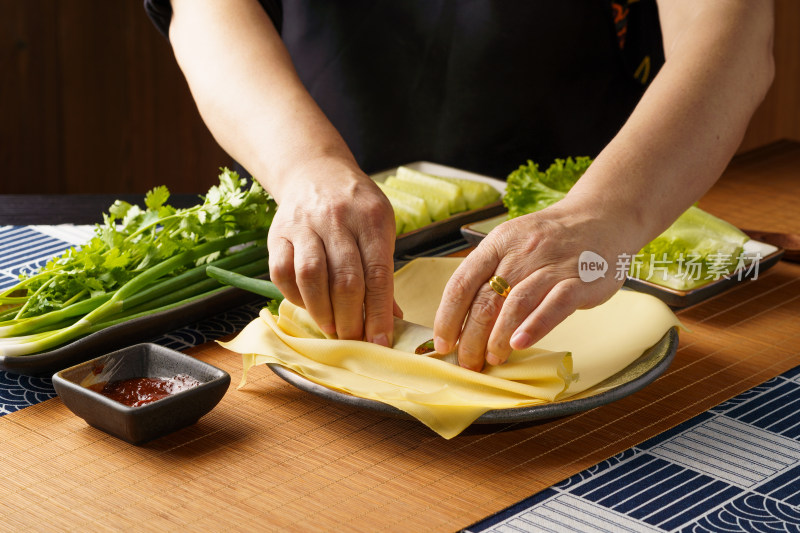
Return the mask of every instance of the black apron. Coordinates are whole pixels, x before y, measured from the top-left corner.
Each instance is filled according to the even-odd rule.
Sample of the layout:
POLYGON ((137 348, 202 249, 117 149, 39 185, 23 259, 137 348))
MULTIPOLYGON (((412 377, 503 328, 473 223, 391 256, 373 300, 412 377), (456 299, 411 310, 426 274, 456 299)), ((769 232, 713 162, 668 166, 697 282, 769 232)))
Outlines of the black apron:
MULTIPOLYGON (((640 0, 628 6, 627 1, 571 0, 492 1, 420 0, 379 1, 371 0, 260 0, 279 31, 306 88, 344 138, 363 170, 369 173, 416 160, 427 160, 501 178, 530 158, 547 166, 555 157, 597 155, 621 127, 664 59, 654 0, 640 0)), ((163 33, 167 30, 170 12, 162 0, 145 0, 146 9, 163 33)))

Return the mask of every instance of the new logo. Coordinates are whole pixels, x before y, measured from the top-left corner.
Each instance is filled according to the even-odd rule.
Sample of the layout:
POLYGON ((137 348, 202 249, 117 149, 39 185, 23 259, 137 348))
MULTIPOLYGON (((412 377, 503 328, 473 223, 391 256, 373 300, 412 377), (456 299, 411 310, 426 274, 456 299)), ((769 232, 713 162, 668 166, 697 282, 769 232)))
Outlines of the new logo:
POLYGON ((604 277, 608 269, 608 264, 605 259, 595 252, 589 251, 583 251, 579 257, 578 264, 579 277, 584 282, 591 282, 599 278, 604 277))

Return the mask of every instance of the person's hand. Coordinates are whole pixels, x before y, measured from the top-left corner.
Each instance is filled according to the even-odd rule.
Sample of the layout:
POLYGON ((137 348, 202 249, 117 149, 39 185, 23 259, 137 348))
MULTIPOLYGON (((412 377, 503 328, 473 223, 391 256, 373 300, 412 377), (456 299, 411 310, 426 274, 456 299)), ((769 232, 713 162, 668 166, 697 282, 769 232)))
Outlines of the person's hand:
POLYGON ((528 348, 577 309, 593 307, 607 300, 619 289, 623 281, 615 277, 615 264, 620 253, 632 253, 625 244, 629 237, 619 220, 604 218, 571 204, 565 199, 545 210, 513 219, 495 228, 463 262, 448 282, 436 315, 434 329, 436 352, 447 353, 458 343, 458 358, 461 366, 478 371, 482 369, 485 361, 493 365, 504 363, 512 350, 528 348), (583 282, 579 276, 579 257, 583 251, 594 251, 607 261, 608 269, 604 276, 590 282, 583 282), (509 282, 511 289, 505 299, 490 287, 489 280, 496 274, 509 282))
POLYGON ((285 296, 293 303, 306 308, 323 331, 342 339, 365 340, 387 346, 392 344, 393 314, 400 313, 393 301, 393 255, 395 235, 395 223, 390 203, 368 176, 359 170, 333 162, 312 161, 288 176, 278 199, 279 206, 269 231, 268 242, 271 279, 285 296))

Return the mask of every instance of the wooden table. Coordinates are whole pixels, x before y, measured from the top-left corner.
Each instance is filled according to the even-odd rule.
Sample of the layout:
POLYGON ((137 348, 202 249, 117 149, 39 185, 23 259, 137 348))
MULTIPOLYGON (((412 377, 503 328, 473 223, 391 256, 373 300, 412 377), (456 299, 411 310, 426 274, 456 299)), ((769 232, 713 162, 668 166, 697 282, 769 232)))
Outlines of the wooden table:
MULTIPOLYGON (((532 425, 472 429, 447 442, 417 423, 391 419, 329 403, 288 386, 264 367, 252 369, 249 384, 242 390, 230 389, 220 405, 196 425, 138 448, 130 446, 86 425, 55 399, 0 418, 0 513, 10 527, 40 529, 261 530, 451 531, 470 524, 683 421, 800 363, 800 265, 781 262, 768 272, 710 300, 678 313, 691 332, 682 333, 678 354, 668 371, 647 388, 618 402, 574 416, 532 425)), ((737 158, 699 205, 741 227, 781 232, 800 230, 800 144, 782 143, 737 158)), ((238 356, 209 343, 189 352, 230 372, 234 383, 239 382, 241 363, 238 356)))

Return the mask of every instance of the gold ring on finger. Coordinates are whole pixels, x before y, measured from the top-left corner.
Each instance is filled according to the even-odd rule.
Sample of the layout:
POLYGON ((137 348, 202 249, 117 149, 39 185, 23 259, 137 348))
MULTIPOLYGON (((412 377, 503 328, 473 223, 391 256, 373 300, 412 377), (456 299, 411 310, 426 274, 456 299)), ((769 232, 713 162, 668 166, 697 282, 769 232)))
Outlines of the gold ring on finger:
POLYGON ((503 278, 497 275, 495 275, 490 278, 489 283, 490 287, 499 295, 504 298, 509 294, 511 288, 508 282, 503 278))

